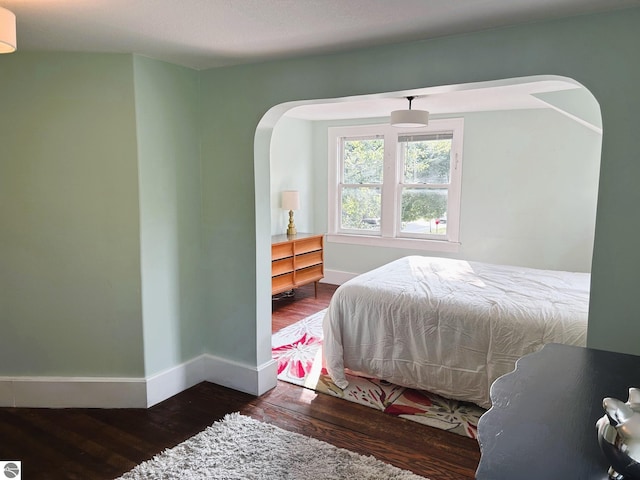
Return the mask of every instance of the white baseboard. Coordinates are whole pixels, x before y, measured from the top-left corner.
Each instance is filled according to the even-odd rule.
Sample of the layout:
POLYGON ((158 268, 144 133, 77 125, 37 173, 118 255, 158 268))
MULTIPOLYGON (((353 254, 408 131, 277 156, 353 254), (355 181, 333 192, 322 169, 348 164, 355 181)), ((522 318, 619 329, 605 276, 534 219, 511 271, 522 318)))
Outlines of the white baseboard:
POLYGON ((68 408, 143 408, 147 407, 145 379, 139 378, 52 377, 51 377, 0 377, 0 407, 68 408))
POLYGON ((353 273, 334 270, 329 270, 325 269, 324 273, 324 277, 322 280, 323 283, 327 283, 335 285, 341 285, 347 281, 357 276, 358 274, 353 273))
POLYGON ((200 355, 200 356, 176 366, 172 368, 156 374, 146 379, 146 403, 145 407, 150 407, 203 381, 205 375, 204 370, 204 366, 206 362, 206 355, 200 355))
POLYGON ((208 381, 258 396, 275 387, 277 383, 277 362, 273 359, 257 367, 252 367, 205 354, 147 378, 59 377, 0 377, 0 407, 78 408, 148 408, 203 381, 208 381))
POLYGON ((207 355, 205 370, 206 377, 203 379, 213 383, 258 396, 275 387, 277 383, 277 362, 273 359, 257 367, 251 367, 243 364, 231 362, 211 355, 207 355))

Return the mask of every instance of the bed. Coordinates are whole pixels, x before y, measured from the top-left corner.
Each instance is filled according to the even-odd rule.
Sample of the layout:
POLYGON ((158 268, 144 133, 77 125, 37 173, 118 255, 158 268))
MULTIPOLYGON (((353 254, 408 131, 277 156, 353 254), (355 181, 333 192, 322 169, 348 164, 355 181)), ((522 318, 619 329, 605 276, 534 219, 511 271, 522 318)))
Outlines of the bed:
POLYGON ((452 399, 472 402, 484 408, 490 408, 489 388, 496 378, 513 370, 517 359, 540 348, 549 342, 585 346, 586 340, 590 274, 508 266, 433 257, 407 256, 351 279, 336 290, 323 321, 323 359, 329 375, 337 386, 343 389, 349 384, 344 371, 386 380, 398 385, 430 391, 452 399))

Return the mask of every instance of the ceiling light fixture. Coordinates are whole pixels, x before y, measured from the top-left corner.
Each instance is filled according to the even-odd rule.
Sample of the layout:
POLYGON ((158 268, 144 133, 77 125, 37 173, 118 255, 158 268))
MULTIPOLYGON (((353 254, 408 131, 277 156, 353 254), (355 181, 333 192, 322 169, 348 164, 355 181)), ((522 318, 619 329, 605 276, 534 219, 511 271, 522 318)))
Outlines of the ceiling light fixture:
POLYGON ((16 18, 14 13, 0 6, 0 54, 7 53, 13 53, 16 49, 16 18))
POLYGON ((429 112, 425 110, 412 110, 411 107, 412 100, 417 97, 411 96, 406 97, 409 102, 409 110, 396 110, 391 112, 391 117, 390 122, 392 126, 399 127, 423 127, 428 126, 429 112))

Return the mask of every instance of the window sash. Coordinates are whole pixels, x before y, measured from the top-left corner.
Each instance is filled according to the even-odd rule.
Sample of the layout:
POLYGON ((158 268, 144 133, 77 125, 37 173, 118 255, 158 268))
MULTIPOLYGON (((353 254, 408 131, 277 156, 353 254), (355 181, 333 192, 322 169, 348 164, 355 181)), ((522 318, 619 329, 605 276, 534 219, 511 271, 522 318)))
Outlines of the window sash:
MULTIPOLYGON (((374 196, 376 195, 375 191, 378 191, 377 195, 380 199, 379 202, 381 203, 381 184, 341 184, 339 187, 339 199, 338 204, 340 211, 339 218, 339 222, 340 231, 346 233, 368 235, 380 235, 381 209, 380 207, 376 209, 371 208, 363 213, 359 225, 357 218, 351 218, 347 225, 345 225, 345 218, 346 212, 344 211, 345 199, 345 191, 352 190, 360 190, 356 194, 356 196, 360 195, 363 190, 372 190, 374 196)), ((375 196, 373 202, 375 203, 375 196)))
MULTIPOLYGON (((399 186, 398 192, 400 205, 399 215, 396 219, 398 228, 398 237, 424 239, 442 240, 447 238, 448 230, 448 226, 443 229, 439 227, 439 223, 443 218, 445 221, 448 216, 449 205, 449 184, 443 185, 436 187, 423 185, 425 184, 413 185, 404 184, 399 186), (413 231, 402 227, 404 215, 404 211, 403 194, 409 191, 442 192, 437 194, 444 197, 445 211, 440 215, 434 215, 429 222, 429 227, 424 226, 422 231, 416 229, 420 227, 416 224, 413 231)), ((415 223, 421 219, 415 219, 415 223)))
POLYGON ((329 235, 351 235, 361 238, 374 236, 383 239, 405 239, 402 243, 416 245, 406 240, 412 239, 421 241, 430 240, 448 243, 459 241, 459 221, 463 119, 432 120, 429 127, 420 131, 402 131, 389 125, 370 125, 350 127, 329 127, 330 160, 329 165, 329 220, 328 231, 329 235), (399 141, 431 141, 433 140, 451 140, 449 175, 449 183, 404 183, 404 163, 397 156, 399 141), (447 189, 446 234, 428 234, 402 231, 402 191, 408 189, 447 189), (344 141, 384 138, 384 161, 382 179, 382 184, 364 183, 343 183, 344 141), (345 188, 381 188, 381 212, 379 230, 343 228, 341 221, 342 217, 342 194, 345 188))

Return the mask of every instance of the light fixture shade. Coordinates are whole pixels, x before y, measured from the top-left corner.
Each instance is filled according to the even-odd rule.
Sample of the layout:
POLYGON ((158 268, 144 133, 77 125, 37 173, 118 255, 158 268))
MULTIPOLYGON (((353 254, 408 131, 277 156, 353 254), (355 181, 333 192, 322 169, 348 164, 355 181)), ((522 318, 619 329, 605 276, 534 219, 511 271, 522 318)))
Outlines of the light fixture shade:
POLYGON ((281 201, 282 205, 282 209, 287 210, 298 210, 300 207, 299 191, 282 191, 282 199, 281 201))
POLYGON ((424 110, 410 110, 397 110, 391 112, 391 119, 390 121, 391 125, 398 127, 423 127, 428 125, 429 116, 429 112, 424 110))
POLYGON ((16 37, 16 18, 14 13, 0 6, 0 54, 5 53, 11 53, 15 51, 17 46, 16 37))

